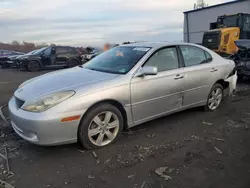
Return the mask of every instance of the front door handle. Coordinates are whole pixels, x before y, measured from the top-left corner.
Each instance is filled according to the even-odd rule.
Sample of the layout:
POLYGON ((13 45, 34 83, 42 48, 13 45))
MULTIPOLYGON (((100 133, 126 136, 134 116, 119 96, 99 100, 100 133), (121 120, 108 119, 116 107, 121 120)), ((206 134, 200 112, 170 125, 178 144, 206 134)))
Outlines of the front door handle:
POLYGON ((174 79, 175 79, 175 80, 184 78, 184 76, 179 74, 177 74, 174 79))
POLYGON ((217 68, 213 68, 212 67, 211 72, 215 72, 219 70, 217 68))

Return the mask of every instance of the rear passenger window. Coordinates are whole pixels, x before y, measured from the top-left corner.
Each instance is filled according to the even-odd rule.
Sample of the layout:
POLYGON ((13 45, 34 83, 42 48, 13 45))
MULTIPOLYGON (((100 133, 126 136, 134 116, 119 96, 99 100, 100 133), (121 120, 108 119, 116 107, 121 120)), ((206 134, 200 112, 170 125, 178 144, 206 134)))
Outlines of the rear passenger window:
POLYGON ((68 52, 67 48, 58 47, 57 49, 56 47, 56 54, 63 54, 68 53, 68 52))
MULTIPOLYGON (((188 67, 205 63, 209 62, 208 61, 205 51, 197 47, 189 46, 180 46, 181 50, 184 60, 185 66, 188 67)), ((207 53, 209 57, 210 58, 212 59, 211 55, 207 53)))
POLYGON ((175 69, 176 69, 179 67, 177 51, 175 47, 171 47, 167 48, 161 49, 155 52, 148 60, 145 64, 144 66, 152 66, 157 67, 159 73, 160 72, 175 69))

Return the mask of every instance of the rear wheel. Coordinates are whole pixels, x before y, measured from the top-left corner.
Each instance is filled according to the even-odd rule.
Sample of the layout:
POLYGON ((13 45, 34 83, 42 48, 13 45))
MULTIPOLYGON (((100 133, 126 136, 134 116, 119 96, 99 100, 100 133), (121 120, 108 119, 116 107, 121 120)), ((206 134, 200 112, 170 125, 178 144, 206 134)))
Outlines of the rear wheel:
POLYGON ((114 106, 110 104, 101 104, 92 109, 86 114, 81 123, 79 128, 78 135, 78 139, 79 141, 85 148, 90 149, 100 148, 110 144, 114 142, 120 134, 123 128, 123 117, 120 111, 114 106))
POLYGON ((70 68, 74 67, 80 64, 79 63, 76 59, 71 59, 70 61, 69 59, 68 66, 70 68))
POLYGON ((205 107, 205 110, 208 111, 215 111, 220 105, 223 99, 224 94, 222 85, 220 84, 215 84, 212 88, 208 96, 207 103, 205 107))
POLYGON ((27 67, 28 71, 33 72, 40 71, 41 67, 39 62, 37 61, 30 61, 27 67))

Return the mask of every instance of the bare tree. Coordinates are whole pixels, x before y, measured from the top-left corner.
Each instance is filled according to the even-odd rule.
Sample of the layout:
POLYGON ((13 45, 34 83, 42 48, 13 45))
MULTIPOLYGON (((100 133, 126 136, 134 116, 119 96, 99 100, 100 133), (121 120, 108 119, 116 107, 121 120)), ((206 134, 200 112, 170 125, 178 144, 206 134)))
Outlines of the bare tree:
POLYGON ((197 3, 194 4, 194 9, 198 9, 203 8, 208 6, 208 4, 203 0, 197 0, 197 3))

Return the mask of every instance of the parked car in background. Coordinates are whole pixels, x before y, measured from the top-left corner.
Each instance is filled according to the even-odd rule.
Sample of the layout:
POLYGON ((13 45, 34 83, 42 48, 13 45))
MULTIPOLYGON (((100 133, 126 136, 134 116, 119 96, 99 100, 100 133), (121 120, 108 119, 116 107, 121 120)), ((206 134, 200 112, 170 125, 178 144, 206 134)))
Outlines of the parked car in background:
POLYGON ((79 142, 86 148, 90 149, 103 147, 115 141, 123 128, 130 128, 139 124, 179 111, 194 107, 203 106, 208 111, 215 111, 220 105, 227 90, 229 95, 235 89, 237 77, 234 62, 223 58, 209 49, 198 45, 182 43, 137 43, 117 47, 101 54, 83 65, 71 69, 52 72, 29 80, 20 85, 9 102, 10 119, 15 132, 29 142, 42 145, 50 145, 79 142))
POLYGON ((7 57, 13 55, 21 55, 25 53, 13 51, 7 50, 0 50, 0 57, 7 57))
POLYGON ((7 68, 11 66, 18 56, 23 55, 24 53, 12 51, 4 50, 0 50, 0 66, 3 68, 7 68))
POLYGON ((73 47, 63 46, 50 46, 35 51, 33 53, 18 57, 17 59, 21 66, 22 67, 30 71, 37 71, 50 67, 73 67, 81 64, 81 54, 77 49, 73 47))
POLYGON ((239 40, 235 42, 239 50, 238 51, 233 57, 236 64, 236 67, 238 74, 239 79, 243 79, 245 77, 250 78, 250 40, 239 40))
POLYGON ((86 49, 87 53, 83 54, 82 57, 82 62, 85 63, 92 59, 98 55, 100 54, 95 50, 97 49, 90 47, 86 47, 86 49))

